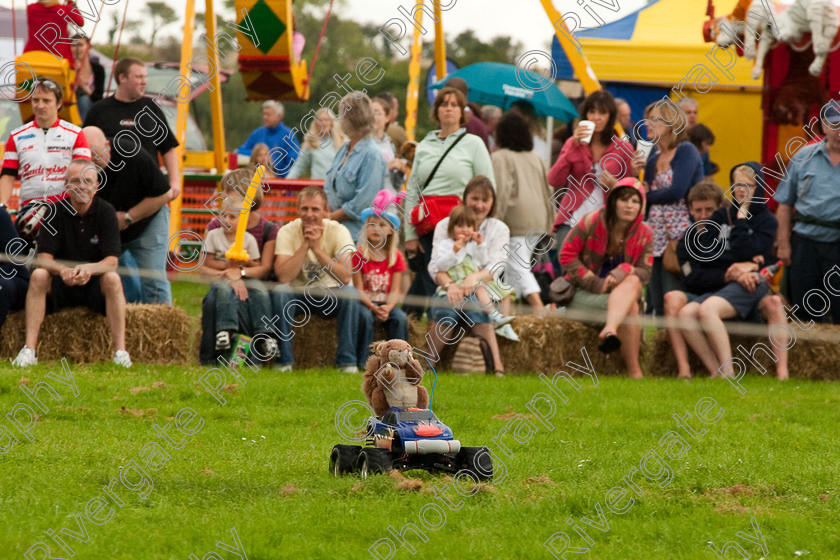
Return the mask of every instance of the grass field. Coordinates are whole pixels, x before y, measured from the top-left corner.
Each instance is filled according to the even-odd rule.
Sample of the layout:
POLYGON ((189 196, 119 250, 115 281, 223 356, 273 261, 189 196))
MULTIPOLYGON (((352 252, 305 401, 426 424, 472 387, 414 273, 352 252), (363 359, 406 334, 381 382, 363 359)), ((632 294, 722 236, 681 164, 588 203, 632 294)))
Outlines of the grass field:
MULTIPOLYGON (((840 395, 835 384, 749 378, 742 396, 725 381, 700 379, 687 383, 664 379, 632 380, 600 377, 598 386, 581 376, 579 392, 561 380, 566 404, 536 377, 437 376, 433 408, 464 445, 487 445, 498 462, 495 481, 462 498, 447 476, 406 472, 407 481, 385 476, 363 481, 354 476, 335 478, 326 471, 330 448, 343 440, 334 423, 335 412, 347 401, 363 399, 359 377, 327 370, 245 373, 248 382, 224 392, 225 406, 197 384, 205 369, 137 365, 128 373, 105 364, 92 367, 70 366, 79 396, 47 372, 63 375, 60 363, 42 364, 25 373, 30 391, 38 381, 48 381, 63 399, 58 403, 43 389, 38 394, 44 406, 27 442, 7 416, 20 401, 35 406, 18 387, 21 373, 5 365, 0 370, 0 423, 22 441, 0 456, 0 558, 20 558, 36 542, 49 543, 54 558, 70 557, 47 533, 59 534, 78 559, 215 559, 240 557, 215 545, 219 540, 234 548, 233 526, 250 560, 286 558, 374 558, 367 549, 377 541, 413 522, 429 542, 409 531, 405 534, 416 555, 397 543, 393 558, 554 558, 542 544, 559 530, 569 535, 571 546, 590 549, 586 555, 567 554, 567 558, 629 559, 716 558, 707 545, 736 540, 751 557, 786 558, 840 558, 838 475, 840 471, 840 395), (541 391, 552 397, 557 409, 546 425, 525 406, 541 391), (751 517, 758 525, 769 553, 735 533, 754 535, 751 517), (609 506, 627 513, 615 514, 603 503, 610 489, 621 486, 630 493, 620 500, 613 493, 609 506), (571 517, 592 541, 591 546, 565 522, 571 517), (633 479, 641 498, 622 479, 635 467, 633 479), (111 493, 124 503, 121 508, 103 489, 115 477, 111 493), (154 425, 165 428, 172 444, 157 436, 154 425), (177 414, 188 406, 198 415, 191 419, 177 414), (84 516, 87 504, 102 525, 84 516), (680 429, 673 415, 689 416, 680 429), (130 461, 144 469, 146 481, 130 461)), ((193 306, 200 292, 179 291, 175 299, 193 306)), ((549 417, 546 400, 535 411, 549 417)), ((434 378, 430 373, 424 383, 431 389, 434 378)), ((386 558, 386 543, 376 549, 386 558)), ((731 549, 728 558, 742 557, 731 549)))

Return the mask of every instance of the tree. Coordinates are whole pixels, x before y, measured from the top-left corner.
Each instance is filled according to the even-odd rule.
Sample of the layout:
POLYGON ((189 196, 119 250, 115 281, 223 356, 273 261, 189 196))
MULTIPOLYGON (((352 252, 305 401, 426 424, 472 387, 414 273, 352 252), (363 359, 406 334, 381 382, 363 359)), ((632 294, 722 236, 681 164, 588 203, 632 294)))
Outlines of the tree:
POLYGON ((161 28, 179 19, 173 8, 163 2, 147 2, 147 6, 152 22, 152 30, 149 43, 154 49, 155 45, 155 39, 161 28))
MULTIPOLYGON (((119 14, 113 11, 111 15, 112 16, 111 27, 108 31, 108 44, 113 44, 121 26, 121 20, 119 14)), ((138 21, 126 20, 124 27, 124 34, 138 30, 142 23, 138 21)))

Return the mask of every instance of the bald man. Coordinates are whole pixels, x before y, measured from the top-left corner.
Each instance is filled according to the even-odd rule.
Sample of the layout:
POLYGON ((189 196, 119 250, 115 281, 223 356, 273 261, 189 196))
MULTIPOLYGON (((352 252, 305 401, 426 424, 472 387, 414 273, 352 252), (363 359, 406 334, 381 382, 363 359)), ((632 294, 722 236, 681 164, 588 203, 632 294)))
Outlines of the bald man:
POLYGON ((99 196, 117 209, 122 251, 119 260, 120 266, 131 269, 132 273, 121 276, 126 299, 129 303, 162 303, 171 305, 171 288, 166 274, 169 228, 169 211, 166 205, 171 198, 170 186, 153 157, 143 150, 129 157, 112 147, 101 129, 94 127, 87 127, 83 130, 90 146, 93 161, 105 170, 99 196))

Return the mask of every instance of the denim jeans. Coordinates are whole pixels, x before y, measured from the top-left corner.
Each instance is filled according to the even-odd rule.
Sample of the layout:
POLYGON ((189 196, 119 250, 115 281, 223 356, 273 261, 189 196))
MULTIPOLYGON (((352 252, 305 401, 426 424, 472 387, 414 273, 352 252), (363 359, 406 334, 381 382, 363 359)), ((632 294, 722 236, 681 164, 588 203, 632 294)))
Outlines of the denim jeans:
POLYGON ((127 303, 159 303, 172 304, 171 287, 166 275, 169 228, 169 209, 165 206, 158 211, 138 238, 122 245, 122 253, 119 260, 120 266, 143 271, 143 275, 132 274, 121 277, 127 303))
POLYGON ((313 293, 309 295, 304 294, 302 288, 293 289, 286 285, 282 284, 275 287, 271 292, 273 331, 275 337, 279 339, 280 358, 277 364, 284 366, 293 364, 292 340, 294 336, 293 327, 303 327, 312 313, 323 318, 337 318, 338 342, 335 358, 336 367, 357 366, 357 334, 359 309, 358 292, 351 286, 332 288, 331 293, 313 293), (295 320, 301 313, 306 317, 300 321, 295 320))
MULTIPOLYGON (((373 341, 376 321, 372 311, 359 304, 358 337, 358 367, 363 370, 366 364, 370 351, 370 346, 373 341)), ((400 339, 408 342, 408 321, 407 316, 403 310, 398 307, 394 307, 389 314, 385 324, 388 339, 400 339)))
POLYGON ((3 325, 9 313, 13 311, 24 309, 29 281, 16 276, 11 278, 0 277, 0 328, 3 325))
POLYGON ((265 325, 261 318, 271 315, 271 301, 268 291, 259 280, 247 280, 246 285, 248 292, 248 299, 244 301, 240 300, 230 285, 225 282, 215 283, 211 289, 216 291, 215 302, 215 332, 226 330, 245 334, 252 337, 258 334, 271 332, 265 325))

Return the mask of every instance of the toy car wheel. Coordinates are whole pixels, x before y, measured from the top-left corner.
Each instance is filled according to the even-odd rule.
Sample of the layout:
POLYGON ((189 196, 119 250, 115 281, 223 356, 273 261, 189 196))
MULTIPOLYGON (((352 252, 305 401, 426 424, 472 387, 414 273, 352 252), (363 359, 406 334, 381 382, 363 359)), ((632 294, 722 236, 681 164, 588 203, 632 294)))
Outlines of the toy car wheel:
POLYGON ((351 445, 346 445, 338 444, 333 447, 330 457, 329 471, 335 476, 339 476, 353 472, 356 465, 357 459, 361 450, 361 446, 351 445))
POLYGON ((359 454, 357 461, 356 467, 362 478, 366 478, 370 475, 377 474, 386 473, 390 471, 392 467, 392 460, 389 452, 383 449, 369 448, 364 448, 359 454))
POLYGON ((486 447, 462 447, 456 457, 456 461, 462 471, 468 471, 480 480, 488 480, 492 478, 493 470, 492 458, 486 447))

